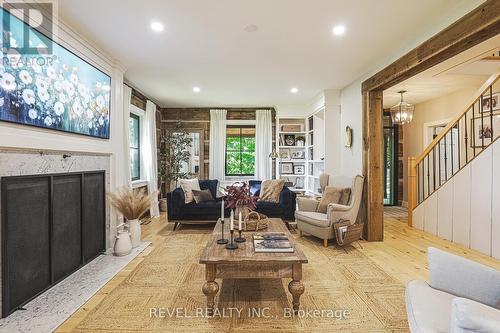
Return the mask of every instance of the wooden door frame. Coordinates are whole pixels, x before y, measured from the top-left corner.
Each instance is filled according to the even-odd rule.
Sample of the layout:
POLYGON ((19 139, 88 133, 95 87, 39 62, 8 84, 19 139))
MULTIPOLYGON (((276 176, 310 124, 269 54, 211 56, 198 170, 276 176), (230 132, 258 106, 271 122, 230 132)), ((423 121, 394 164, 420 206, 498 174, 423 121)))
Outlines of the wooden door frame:
MULTIPOLYGON (((383 91, 436 65, 451 58, 472 47, 500 34, 500 0, 488 0, 471 12, 409 52, 362 83, 363 135, 363 173, 365 177, 365 183, 363 197, 362 216, 365 222, 364 238, 370 241, 383 241, 383 126, 382 122, 383 110, 383 91)), ((411 216, 409 216, 409 225, 411 225, 411 216)))

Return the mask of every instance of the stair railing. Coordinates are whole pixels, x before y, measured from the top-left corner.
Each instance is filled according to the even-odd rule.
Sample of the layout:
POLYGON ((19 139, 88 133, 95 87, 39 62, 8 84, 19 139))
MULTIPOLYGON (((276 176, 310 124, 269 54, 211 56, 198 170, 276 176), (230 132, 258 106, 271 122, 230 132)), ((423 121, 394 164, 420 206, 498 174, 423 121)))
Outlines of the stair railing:
POLYGON ((484 83, 463 111, 448 124, 433 140, 418 157, 409 157, 408 162, 408 186, 407 190, 408 210, 408 226, 412 225, 413 210, 430 196, 497 139, 500 135, 500 94, 492 90, 500 75, 500 68, 484 83))

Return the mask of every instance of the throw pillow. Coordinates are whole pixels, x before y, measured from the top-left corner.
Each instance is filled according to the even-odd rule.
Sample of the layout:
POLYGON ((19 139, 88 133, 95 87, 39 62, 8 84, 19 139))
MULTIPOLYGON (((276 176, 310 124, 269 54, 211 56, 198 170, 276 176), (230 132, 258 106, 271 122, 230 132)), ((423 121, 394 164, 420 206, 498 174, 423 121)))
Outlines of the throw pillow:
POLYGON ((202 202, 213 201, 214 201, 214 198, 210 190, 208 189, 204 189, 206 190, 192 190, 195 202, 198 204, 202 202))
POLYGON ((346 205, 349 199, 350 193, 350 188, 339 188, 328 186, 326 186, 321 200, 316 210, 321 213, 327 213, 327 208, 330 203, 341 204, 346 205), (346 196, 347 190, 349 191, 346 196))
POLYGON ((280 195, 283 189, 285 181, 284 179, 279 179, 277 180, 266 180, 262 182, 260 193, 260 199, 263 201, 271 202, 275 203, 279 203, 280 195))
POLYGON ((192 191, 195 190, 200 190, 198 178, 193 178, 195 179, 181 179, 179 180, 180 184, 180 186, 184 192, 185 198, 185 203, 189 203, 193 201, 194 197, 192 191))

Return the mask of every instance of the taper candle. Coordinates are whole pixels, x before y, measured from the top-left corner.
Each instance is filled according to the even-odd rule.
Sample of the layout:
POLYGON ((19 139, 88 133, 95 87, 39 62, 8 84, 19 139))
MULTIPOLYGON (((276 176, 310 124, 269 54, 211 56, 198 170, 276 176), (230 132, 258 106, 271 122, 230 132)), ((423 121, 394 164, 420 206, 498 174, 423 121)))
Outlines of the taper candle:
POLYGON ((225 203, 223 198, 222 200, 221 209, 221 219, 224 220, 224 207, 225 203))
POLYGON ((234 230, 234 210, 231 210, 230 225, 230 230, 234 230))
POLYGON ((237 230, 242 230, 242 213, 240 208, 239 215, 239 226, 238 224, 239 229, 237 230))

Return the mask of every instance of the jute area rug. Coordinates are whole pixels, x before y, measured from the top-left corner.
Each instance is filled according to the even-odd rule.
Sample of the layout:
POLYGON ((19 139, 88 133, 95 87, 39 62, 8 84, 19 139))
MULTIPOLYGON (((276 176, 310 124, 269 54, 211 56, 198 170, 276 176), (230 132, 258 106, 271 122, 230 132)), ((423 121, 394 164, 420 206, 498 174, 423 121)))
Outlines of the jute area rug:
POLYGON ((305 291, 301 298, 301 307, 304 311, 297 316, 290 317, 291 297, 287 289, 289 279, 235 280, 218 281, 220 288, 216 302, 219 311, 211 318, 204 315, 206 300, 201 290, 204 281, 204 267, 197 262, 211 232, 211 227, 183 226, 174 232, 167 225, 153 243, 154 249, 132 272, 127 279, 116 288, 78 324, 75 332, 279 332, 408 332, 404 299, 404 286, 393 278, 355 247, 347 247, 346 250, 332 246, 324 248, 321 241, 312 237, 298 238, 298 242, 309 260, 303 267, 303 280, 305 291))

